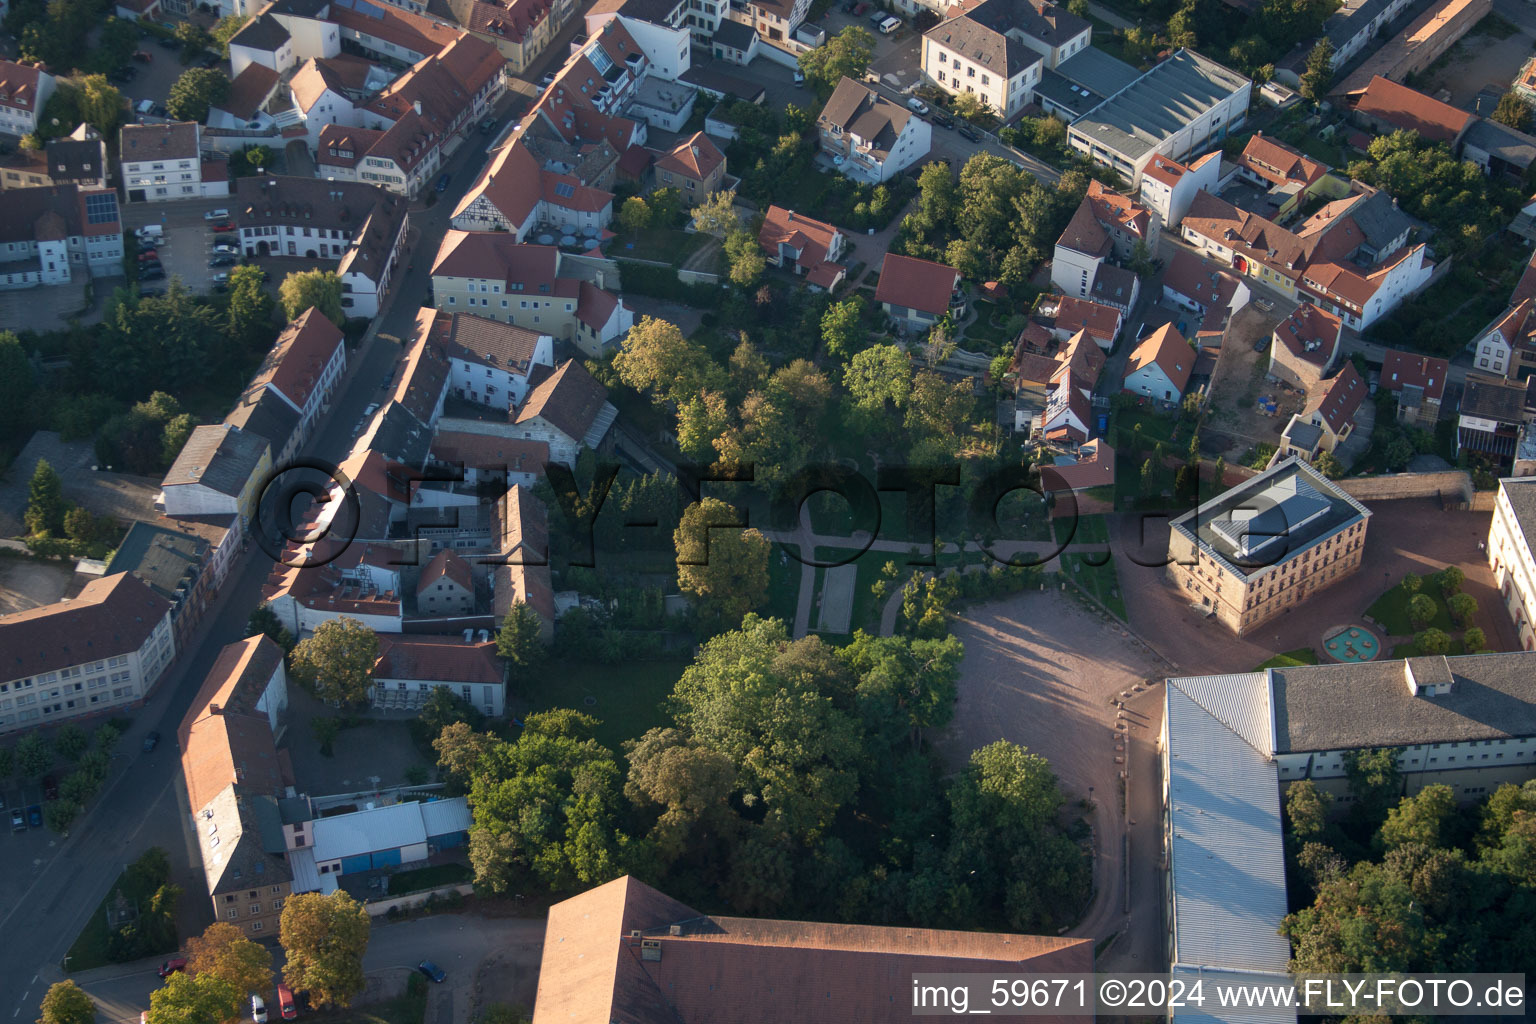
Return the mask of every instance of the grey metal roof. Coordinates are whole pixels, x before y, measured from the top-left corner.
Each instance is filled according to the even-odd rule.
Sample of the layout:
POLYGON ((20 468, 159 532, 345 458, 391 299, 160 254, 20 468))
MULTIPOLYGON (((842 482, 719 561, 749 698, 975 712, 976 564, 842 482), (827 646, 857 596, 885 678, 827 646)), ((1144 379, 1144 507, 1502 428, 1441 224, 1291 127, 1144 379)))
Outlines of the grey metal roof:
POLYGON ((1409 689, 1403 661, 1299 667, 1272 670, 1277 753, 1324 751, 1536 736, 1536 651, 1454 657, 1446 660, 1455 681, 1449 693, 1435 697, 1415 696, 1409 689))
POLYGON ((1529 547, 1536 551, 1536 476, 1523 478, 1507 478, 1500 481, 1500 488, 1514 515, 1517 523, 1529 547))
POLYGON ((1245 577, 1261 574, 1291 559, 1371 513, 1362 504, 1294 456, 1175 519, 1171 525, 1235 574, 1245 577), (1262 536, 1278 537, 1271 544, 1258 543, 1262 536))
POLYGON ((1201 703, 1207 701, 1222 709, 1263 708, 1266 701, 1263 673, 1241 675, 1168 680, 1165 696, 1167 732, 1169 843, 1168 864, 1173 901, 1174 934, 1171 961, 1174 966, 1280 973, 1288 969, 1290 945, 1277 930, 1288 909, 1277 766, 1201 703))
POLYGON ((248 481, 254 476, 263 456, 269 449, 269 443, 264 437, 220 424, 197 427, 163 480, 163 486, 199 484, 229 496, 238 496, 248 481))
POLYGON ((1129 306, 1136 283, 1136 275, 1133 271, 1102 262, 1097 269, 1090 290, 1089 298, 1100 303, 1122 306, 1129 306))
POLYGON ((1310 451, 1315 451, 1322 437, 1322 431, 1321 427, 1301 418, 1293 418, 1286 431, 1285 435, 1292 446, 1310 451))
POLYGON ((1104 96, 1112 95, 1131 84, 1141 76, 1141 72, 1134 67, 1093 46, 1088 46, 1059 64, 1054 72, 1067 80, 1104 96))
POLYGON ((1383 191, 1372 191, 1347 208, 1346 215, 1355 222, 1365 239, 1365 243, 1380 255, 1386 255, 1388 246, 1411 230, 1413 222, 1399 207, 1395 198, 1383 191))
POLYGON ((187 594, 200 571, 210 545, 202 538, 137 521, 131 527, 109 562, 104 575, 130 572, 166 600, 178 605, 187 594))
POLYGON ((1463 136, 1463 147, 1470 146, 1483 151, 1503 161, 1522 168, 1529 167, 1536 159, 1536 138, 1497 122, 1485 119, 1479 119, 1474 121, 1463 136))
POLYGON ((264 438, 269 442, 274 453, 280 452, 286 445, 300 421, 300 413, 271 388, 263 384, 253 393, 249 391, 242 395, 225 419, 226 423, 264 438))
POLYGON ((1192 51, 1180 50, 1072 124, 1073 130, 1132 160, 1140 158, 1224 99, 1252 85, 1247 78, 1192 51))

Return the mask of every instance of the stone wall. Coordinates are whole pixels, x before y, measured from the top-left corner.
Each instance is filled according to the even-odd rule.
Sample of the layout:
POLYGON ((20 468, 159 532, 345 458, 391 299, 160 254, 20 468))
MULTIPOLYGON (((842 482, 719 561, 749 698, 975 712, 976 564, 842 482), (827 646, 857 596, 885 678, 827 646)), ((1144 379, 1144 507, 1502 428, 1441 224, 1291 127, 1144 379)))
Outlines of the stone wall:
POLYGON ((1439 498, 1448 497, 1466 507, 1472 505, 1475 497, 1469 473, 1458 471, 1411 473, 1345 479, 1336 482, 1341 489, 1361 502, 1427 497, 1439 498))

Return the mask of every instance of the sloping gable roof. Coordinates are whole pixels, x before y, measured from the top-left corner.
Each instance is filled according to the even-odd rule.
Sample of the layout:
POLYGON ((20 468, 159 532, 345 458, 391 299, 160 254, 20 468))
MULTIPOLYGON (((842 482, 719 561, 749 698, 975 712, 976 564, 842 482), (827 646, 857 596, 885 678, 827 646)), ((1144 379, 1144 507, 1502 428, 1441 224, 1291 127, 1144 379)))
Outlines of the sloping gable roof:
POLYGON ((1178 390, 1182 392, 1188 382, 1193 369, 1195 355, 1188 343, 1172 324, 1168 323, 1149 334, 1132 352, 1124 375, 1128 378, 1142 369, 1155 364, 1178 390))

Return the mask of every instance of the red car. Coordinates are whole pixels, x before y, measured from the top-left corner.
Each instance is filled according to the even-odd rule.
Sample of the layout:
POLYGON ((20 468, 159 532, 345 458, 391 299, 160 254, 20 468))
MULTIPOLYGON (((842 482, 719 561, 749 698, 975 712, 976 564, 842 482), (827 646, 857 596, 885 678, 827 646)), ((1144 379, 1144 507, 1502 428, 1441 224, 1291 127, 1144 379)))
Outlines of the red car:
POLYGON ((225 223, 214 224, 212 230, 215 232, 232 232, 236 230, 235 224, 231 222, 223 222, 225 223))
POLYGON ((158 259, 158 254, 156 249, 151 249, 141 253, 137 257, 138 262, 145 262, 158 259))
POLYGON ((173 956, 165 961, 158 970, 159 977, 163 979, 168 978, 171 974, 179 972, 184 970, 187 964, 187 958, 183 956, 173 956))
POLYGON ((291 1020, 296 1018, 297 1012, 294 998, 292 992, 285 983, 279 982, 277 986, 277 998, 282 1019, 291 1020))
POLYGON ((137 50, 132 55, 133 59, 145 64, 152 64, 154 60, 153 56, 150 52, 143 50, 137 50))

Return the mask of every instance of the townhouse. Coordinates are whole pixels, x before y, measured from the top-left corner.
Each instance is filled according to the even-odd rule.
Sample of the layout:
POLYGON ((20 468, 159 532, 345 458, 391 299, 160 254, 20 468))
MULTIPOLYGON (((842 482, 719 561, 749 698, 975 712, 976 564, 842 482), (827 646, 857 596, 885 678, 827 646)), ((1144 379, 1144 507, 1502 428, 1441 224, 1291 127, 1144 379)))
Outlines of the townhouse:
POLYGON ((282 649, 260 634, 224 647, 177 731, 190 818, 215 919, 239 928, 246 938, 259 941, 277 934, 284 903, 294 890, 286 856, 285 825, 292 820, 293 781, 275 747, 274 732, 289 701, 282 649))
POLYGON ((1147 259, 1154 258, 1157 251, 1160 224, 1157 214, 1136 202, 1092 181, 1082 202, 1055 245, 1051 271, 1051 284, 1063 293, 1113 306, 1128 314, 1139 298, 1139 282, 1135 274, 1124 268, 1107 262, 1111 257, 1122 262, 1131 259, 1139 242, 1147 259))
POLYGON ((110 710, 115 711, 134 705, 150 692, 176 654, 170 603, 133 575, 125 572, 90 580, 76 597, 0 617, 0 648, 8 652, 0 683, 0 736, 110 710))
POLYGON ((1433 270, 1423 244, 1408 245, 1411 223, 1387 194, 1360 184, 1348 197, 1329 202, 1291 231, 1205 192, 1197 193, 1180 227, 1182 237, 1218 263, 1264 283, 1287 296, 1319 305, 1355 331, 1367 328, 1428 282, 1433 270))
POLYGON ((656 187, 677 189, 685 206, 697 206, 722 187, 726 174, 726 157, 715 144, 701 131, 687 138, 682 139, 670 150, 660 156, 652 166, 656 187))
POLYGON ((346 368, 344 337, 340 329, 313 306, 284 328, 225 422, 267 438, 275 464, 286 464, 311 436, 321 414, 328 408, 330 397, 346 368), (267 406, 276 406, 264 416, 256 412, 267 406))
POLYGON ((228 178, 221 164, 205 168, 201 153, 201 126, 194 121, 164 124, 127 124, 120 129, 120 172, 123 190, 128 202, 160 202, 224 196, 228 194, 228 178))
POLYGON ((1168 572, 1171 581, 1189 601, 1213 615, 1239 637, 1360 568, 1370 510, 1303 461, 1290 457, 1171 521, 1168 572))
POLYGON ((553 336, 465 312, 446 312, 424 309, 418 314, 417 331, 427 333, 433 343, 446 353, 450 366, 449 389, 454 395, 504 411, 521 403, 526 397, 535 368, 553 369, 553 336))
POLYGON ((232 211, 243 252, 246 256, 301 255, 311 259, 338 260, 336 270, 342 280, 343 304, 348 316, 371 317, 378 314, 380 299, 387 292, 397 270, 410 223, 404 201, 374 184, 267 175, 237 179, 232 211))
POLYGON ((1471 346, 1478 369, 1494 374, 1501 374, 1513 379, 1522 379, 1536 368, 1536 322, 1536 301, 1526 298, 1509 307, 1473 341, 1471 346))
POLYGON ((0 290, 69 283, 79 271, 91 276, 120 274, 123 245, 119 206, 116 192, 111 189, 83 189, 73 185, 0 190, 0 290))
POLYGON ((1328 374, 1338 354, 1343 321, 1322 308, 1304 303, 1277 325, 1273 333, 1268 372, 1271 376, 1311 394, 1328 374))
POLYGON ((1496 465, 1508 467, 1516 456, 1523 430, 1536 416, 1536 409, 1532 408, 1526 384, 1472 369, 1466 376, 1457 421, 1457 451, 1473 453, 1486 457, 1496 465))
POLYGON ((886 98, 864 84, 843 76, 816 120, 821 150, 841 173, 853 179, 878 183, 886 181, 928 155, 931 145, 932 125, 902 105, 886 98))
POLYGON ((1444 359, 1386 348, 1379 380, 1380 387, 1397 395, 1397 421, 1432 430, 1439 419, 1449 370, 1449 362, 1444 359))
POLYGON ((512 74, 523 74, 546 49, 574 12, 575 5, 568 0, 451 0, 449 6, 459 24, 472 35, 496 46, 512 74))
POLYGON ((16 136, 24 136, 35 132, 41 111, 56 88, 56 78, 43 69, 41 63, 21 63, 0 58, 0 133, 16 136))
POLYGON ((1173 230, 1179 226, 1198 192, 1214 192, 1218 186, 1222 154, 1217 150, 1197 158, 1186 165, 1156 153, 1144 165, 1138 193, 1140 202, 1158 215, 1162 224, 1173 230))
POLYGON ((238 131, 249 130, 276 131, 276 119, 264 109, 278 95, 281 78, 278 72, 262 64, 252 62, 233 78, 227 95, 221 100, 211 102, 206 122, 207 128, 238 131))
POLYGON ((1091 395, 1105 363, 1104 353, 1084 331, 1080 331, 1052 358, 1028 351, 1021 337, 1010 367, 1015 379, 1015 430, 1070 449, 1087 441, 1092 433, 1093 422, 1091 395))
POLYGON ((617 296, 604 290, 600 283, 561 275, 561 251, 549 245, 518 245, 511 235, 503 232, 447 231, 432 266, 433 294, 437 309, 447 312, 468 312, 570 342, 596 359, 612 350, 634 324, 634 312, 617 296))
POLYGON ((462 33, 441 48, 423 57, 359 110, 357 123, 364 127, 381 128, 390 126, 412 112, 447 143, 456 136, 470 133, 506 91, 505 62, 494 45, 472 35, 462 33))
POLYGON ((437 53, 460 35, 456 28, 427 15, 368 0, 329 0, 326 18, 338 27, 341 41, 354 45, 367 56, 399 65, 413 65, 437 53))
POLYGON ((500 716, 505 713, 505 672, 494 641, 466 642, 458 638, 429 636, 381 635, 379 639, 379 655, 374 667, 370 703, 375 708, 417 712, 438 688, 443 688, 474 706, 487 716, 500 716))
POLYGON ((401 633, 405 610, 402 599, 401 567, 416 564, 417 550, 375 539, 365 543, 356 541, 323 549, 308 545, 294 550, 283 561, 275 562, 262 588, 262 600, 269 605, 280 622, 296 637, 312 631, 320 624, 345 617, 357 620, 376 633, 401 633))
POLYGON ((377 185, 392 193, 408 197, 415 196, 432 181, 442 162, 441 135, 413 110, 408 110, 385 131, 327 125, 321 128, 316 154, 317 174, 325 178, 377 185))
POLYGON ((1513 623, 1522 651, 1536 650, 1536 559, 1532 556, 1536 543, 1536 477, 1501 479, 1487 543, 1487 552, 1497 590, 1513 623))
POLYGON ((526 486, 513 485, 504 493, 498 507, 500 524, 499 555, 492 577, 493 609, 495 621, 502 622, 517 604, 526 605, 539 616, 540 636, 546 643, 552 640, 557 613, 549 563, 549 535, 547 509, 526 486))
POLYGON ((248 529, 256 511, 256 505, 273 465, 267 438, 224 424, 197 426, 163 479, 157 500, 165 515, 172 517, 233 515, 239 517, 239 529, 242 534, 248 529))
POLYGON ((340 76, 328 65, 311 58, 303 63, 290 79, 288 85, 292 109, 298 114, 306 133, 306 143, 312 154, 318 148, 322 129, 328 126, 353 124, 356 119, 356 108, 340 76))
POLYGON ((1041 313, 1052 318, 1051 334, 1059 341, 1067 340, 1084 331, 1105 353, 1111 350, 1124 322, 1123 310, 1096 302, 1090 299, 1080 299, 1070 295, 1049 298, 1040 308, 1041 313))
POLYGON ((875 300, 902 331, 924 332, 948 314, 959 320, 965 314, 960 272, 940 263, 889 253, 883 259, 875 300))
POLYGON ((1239 178, 1256 187, 1266 190, 1272 206, 1272 219, 1283 220, 1292 214, 1324 184, 1330 170, 1325 164, 1307 157, 1299 151, 1260 132, 1255 132, 1235 162, 1239 178))
POLYGON ((1162 289, 1164 300, 1193 312, 1202 317, 1193 334, 1197 349, 1219 346, 1231 314, 1243 308, 1250 300, 1251 294, 1246 284, 1229 271, 1218 269, 1182 247, 1175 247, 1163 272, 1162 289))
POLYGON ((1006 122, 1034 101, 1034 91, 1045 69, 1054 69, 1091 44, 1092 24, 1051 3, 1026 0, 986 0, 928 30, 923 37, 920 59, 923 80, 952 95, 972 94, 1006 122))
POLYGON ((112 177, 108 161, 106 144, 98 132, 83 122, 69 136, 47 140, 42 150, 21 149, 0 158, 0 189, 9 189, 72 185, 86 189, 101 189, 111 187, 112 177))
POLYGON ((106 565, 105 575, 131 574, 169 604, 174 643, 179 650, 194 646, 191 633, 206 609, 213 587, 211 567, 212 549, 208 542, 191 531, 178 530, 140 521, 133 523, 106 565))
POLYGON ((549 460, 574 468, 577 456, 583 448, 597 449, 603 446, 618 412, 607 399, 607 389, 576 360, 567 360, 534 382, 523 401, 509 410, 506 419, 501 421, 444 417, 438 426, 444 433, 481 435, 547 446, 549 460))
POLYGON ((524 242, 541 227, 553 242, 556 229, 565 234, 595 237, 613 218, 613 194, 605 189, 588 186, 573 174, 542 167, 533 150, 514 136, 492 159, 481 176, 460 201, 450 222, 455 231, 505 231, 514 242, 524 242))

